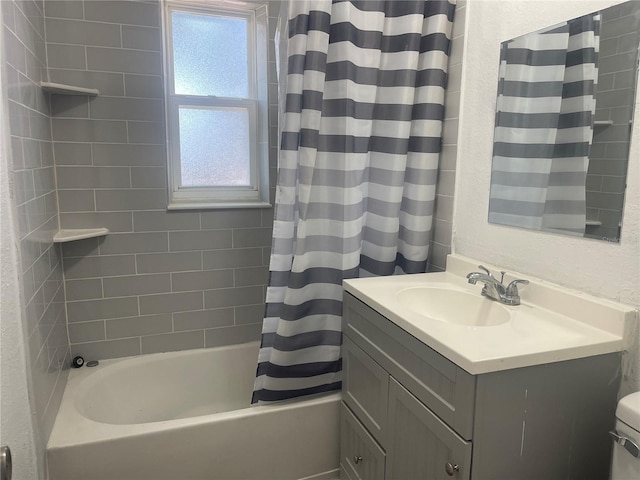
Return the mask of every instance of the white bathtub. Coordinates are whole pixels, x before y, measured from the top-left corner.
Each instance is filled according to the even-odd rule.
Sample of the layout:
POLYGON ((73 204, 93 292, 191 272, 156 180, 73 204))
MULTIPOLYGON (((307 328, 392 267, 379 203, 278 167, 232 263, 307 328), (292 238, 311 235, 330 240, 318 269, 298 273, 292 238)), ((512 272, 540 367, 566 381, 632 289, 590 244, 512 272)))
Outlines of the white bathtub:
POLYGON ((280 480, 337 478, 339 458, 339 393, 270 405, 249 407, 256 366, 258 342, 247 344, 101 361, 98 367, 83 367, 71 371, 60 409, 47 448, 47 457, 50 480, 280 480))

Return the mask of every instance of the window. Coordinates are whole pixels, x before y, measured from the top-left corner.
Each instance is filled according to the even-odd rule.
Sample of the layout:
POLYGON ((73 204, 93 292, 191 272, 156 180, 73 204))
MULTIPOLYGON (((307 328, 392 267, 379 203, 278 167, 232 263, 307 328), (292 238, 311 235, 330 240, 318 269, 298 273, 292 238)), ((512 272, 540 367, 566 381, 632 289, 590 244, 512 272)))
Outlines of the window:
POLYGON ((251 207, 269 206, 268 199, 267 33, 266 6, 253 3, 214 1, 203 3, 179 0, 166 0, 164 11, 165 41, 166 103, 168 139, 169 209, 251 207))

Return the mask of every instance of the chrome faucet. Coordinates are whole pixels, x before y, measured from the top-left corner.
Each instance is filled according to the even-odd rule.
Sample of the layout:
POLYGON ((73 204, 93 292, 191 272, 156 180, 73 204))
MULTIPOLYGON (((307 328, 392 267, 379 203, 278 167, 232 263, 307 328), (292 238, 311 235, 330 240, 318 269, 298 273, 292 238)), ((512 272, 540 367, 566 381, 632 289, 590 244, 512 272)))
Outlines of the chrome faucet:
POLYGON ((493 276, 491 272, 485 267, 479 264, 479 268, 485 272, 472 272, 467 275, 468 282, 475 285, 479 281, 483 282, 484 284, 481 294, 495 300, 507 305, 520 305, 520 298, 517 286, 519 283, 525 285, 529 283, 529 280, 518 279, 514 280, 505 287, 502 283, 506 272, 501 272, 501 279, 499 280, 493 276))

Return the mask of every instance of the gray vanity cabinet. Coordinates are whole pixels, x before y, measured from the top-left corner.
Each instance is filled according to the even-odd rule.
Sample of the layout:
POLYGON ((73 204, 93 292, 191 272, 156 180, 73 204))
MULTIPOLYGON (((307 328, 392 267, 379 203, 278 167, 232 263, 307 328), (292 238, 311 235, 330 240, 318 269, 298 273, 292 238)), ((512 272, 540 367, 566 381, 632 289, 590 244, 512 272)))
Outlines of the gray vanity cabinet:
POLYGON ((411 480, 426 479, 502 480, 607 479, 610 448, 608 431, 613 425, 619 377, 620 355, 612 354, 477 375, 471 375, 351 295, 344 293, 343 396, 341 427, 341 480, 411 480))

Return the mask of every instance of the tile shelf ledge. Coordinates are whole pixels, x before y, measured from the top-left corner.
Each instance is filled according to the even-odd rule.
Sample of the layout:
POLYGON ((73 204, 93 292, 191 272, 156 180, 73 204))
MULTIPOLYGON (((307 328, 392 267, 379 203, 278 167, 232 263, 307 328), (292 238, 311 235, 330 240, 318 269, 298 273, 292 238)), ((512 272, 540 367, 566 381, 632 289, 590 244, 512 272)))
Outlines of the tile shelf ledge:
POLYGON ((109 233, 109 228, 90 228, 88 229, 61 229, 54 235, 53 240, 54 243, 61 243, 74 241, 83 239, 92 238, 103 236, 109 233))
POLYGON ((50 94, 72 95, 95 96, 99 95, 99 89, 80 87, 76 86, 57 83, 49 82, 40 82, 40 85, 43 91, 50 94))

